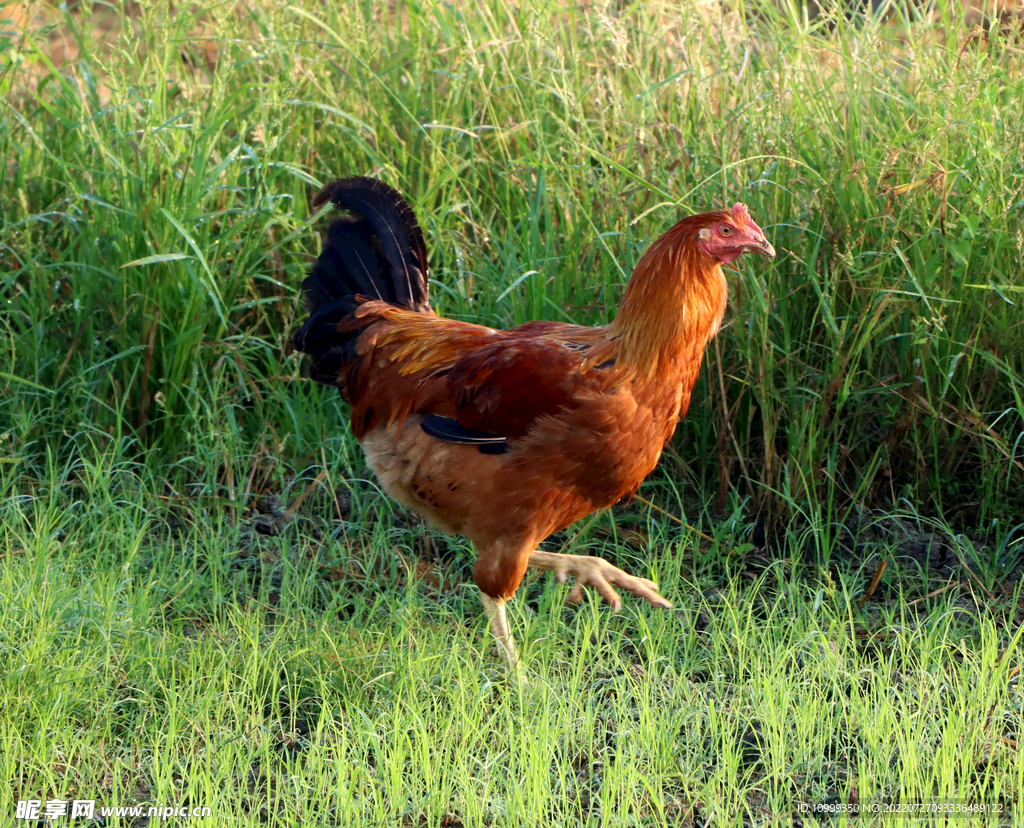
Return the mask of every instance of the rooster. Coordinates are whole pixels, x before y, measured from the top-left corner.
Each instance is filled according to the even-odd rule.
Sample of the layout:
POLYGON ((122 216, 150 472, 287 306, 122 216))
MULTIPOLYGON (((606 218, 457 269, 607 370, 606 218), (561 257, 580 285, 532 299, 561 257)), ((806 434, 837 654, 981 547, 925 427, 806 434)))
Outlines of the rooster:
POLYGON ((616 610, 621 605, 616 586, 660 607, 671 607, 654 582, 628 574, 599 557, 538 551, 537 545, 552 533, 635 492, 654 467, 688 405, 706 345, 719 329, 726 306, 728 288, 721 268, 748 250, 774 257, 775 251, 743 205, 684 218, 653 242, 634 269, 617 316, 609 325, 589 327, 552 321, 534 321, 505 330, 439 317, 429 305, 426 243, 413 211, 399 192, 375 178, 353 177, 329 182, 313 200, 314 208, 330 202, 349 213, 331 222, 319 256, 302 285, 309 317, 294 337, 295 347, 310 356, 310 378, 338 388, 350 405, 351 426, 384 490, 444 532, 464 534, 478 550, 473 574, 500 653, 511 671, 517 671, 518 656, 505 611, 528 566, 555 572, 560 581, 575 577, 569 600, 579 600, 584 586, 594 587, 616 610))

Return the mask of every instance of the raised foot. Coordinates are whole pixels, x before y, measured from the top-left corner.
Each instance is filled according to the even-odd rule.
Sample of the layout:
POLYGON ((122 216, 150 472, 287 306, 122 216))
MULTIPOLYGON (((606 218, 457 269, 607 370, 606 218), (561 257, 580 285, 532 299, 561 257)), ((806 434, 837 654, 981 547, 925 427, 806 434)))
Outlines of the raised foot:
POLYGON ((582 599, 584 586, 594 587, 617 611, 621 605, 621 601, 613 586, 624 589, 660 608, 671 608, 672 604, 658 594, 658 585, 650 580, 630 575, 602 559, 597 557, 535 551, 529 555, 529 566, 554 572, 560 583, 564 583, 571 574, 576 581, 568 596, 568 601, 577 602, 582 599))

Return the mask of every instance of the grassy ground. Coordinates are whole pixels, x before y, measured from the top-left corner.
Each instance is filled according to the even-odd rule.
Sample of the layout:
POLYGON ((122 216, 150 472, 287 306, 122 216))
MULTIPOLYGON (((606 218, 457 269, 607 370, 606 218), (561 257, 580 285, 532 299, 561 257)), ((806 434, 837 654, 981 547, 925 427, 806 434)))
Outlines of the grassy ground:
POLYGON ((765 5, 426 3, 387 10, 373 3, 273 6, 87 6, 51 13, 35 31, 0 23, 0 333, 0 788, 12 815, 18 798, 211 806, 216 824, 472 826, 810 824, 798 804, 956 799, 1019 807, 1024 496, 1024 343, 1019 305, 1024 244, 1024 51, 1014 29, 976 27, 958 11, 815 18, 765 5), (298 315, 296 288, 319 241, 308 200, 320 182, 344 173, 378 174, 409 194, 428 236, 438 312, 501 326, 537 317, 605 322, 644 244, 683 213, 744 200, 781 254, 774 264, 741 262, 724 331, 711 348, 691 411, 640 499, 555 537, 552 548, 586 549, 659 581, 678 609, 564 607, 565 588, 531 575, 512 613, 533 682, 522 690, 504 684, 471 586, 472 551, 458 539, 432 538, 374 487, 335 396, 305 381, 287 342, 298 315))

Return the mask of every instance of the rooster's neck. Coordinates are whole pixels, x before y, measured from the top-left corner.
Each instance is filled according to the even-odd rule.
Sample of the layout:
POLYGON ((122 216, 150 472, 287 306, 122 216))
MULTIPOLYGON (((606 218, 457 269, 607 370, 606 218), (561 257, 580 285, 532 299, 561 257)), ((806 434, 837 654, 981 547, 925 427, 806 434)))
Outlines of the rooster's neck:
POLYGON ((705 346, 718 329, 724 314, 727 298, 727 285, 719 263, 707 257, 698 246, 697 229, 684 220, 657 239, 645 253, 635 268, 624 296, 619 314, 610 326, 617 343, 617 359, 633 368, 639 380, 681 383, 687 393, 696 379, 705 346))

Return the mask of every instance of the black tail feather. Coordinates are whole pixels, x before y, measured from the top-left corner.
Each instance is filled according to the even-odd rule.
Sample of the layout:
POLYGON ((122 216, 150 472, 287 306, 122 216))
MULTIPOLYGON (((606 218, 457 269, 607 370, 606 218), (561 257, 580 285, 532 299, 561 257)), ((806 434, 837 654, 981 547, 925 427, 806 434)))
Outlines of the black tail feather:
POLYGON ((363 295, 369 298, 384 299, 379 283, 385 278, 377 254, 372 245, 372 229, 367 220, 345 217, 334 220, 329 227, 321 254, 311 270, 309 278, 303 282, 307 310, 314 311, 323 303, 338 300, 346 296, 363 295))
POLYGON ((337 206, 362 216, 369 225, 383 255, 381 278, 374 280, 378 291, 372 295, 394 304, 416 310, 429 309, 427 278, 427 253, 423 235, 412 209, 398 191, 381 181, 366 177, 352 177, 332 181, 323 188, 313 200, 314 209, 329 201, 337 206))
POLYGON ((427 254, 423 235, 411 208, 398 191, 378 180, 364 176, 331 181, 314 197, 313 206, 318 207, 329 201, 353 214, 335 219, 329 226, 320 255, 302 284, 309 317, 293 338, 296 348, 311 355, 310 376, 318 382, 340 385, 343 368, 355 358, 353 345, 359 331, 337 332, 337 324, 357 308, 361 300, 356 298, 376 299, 421 312, 429 312, 427 254))

